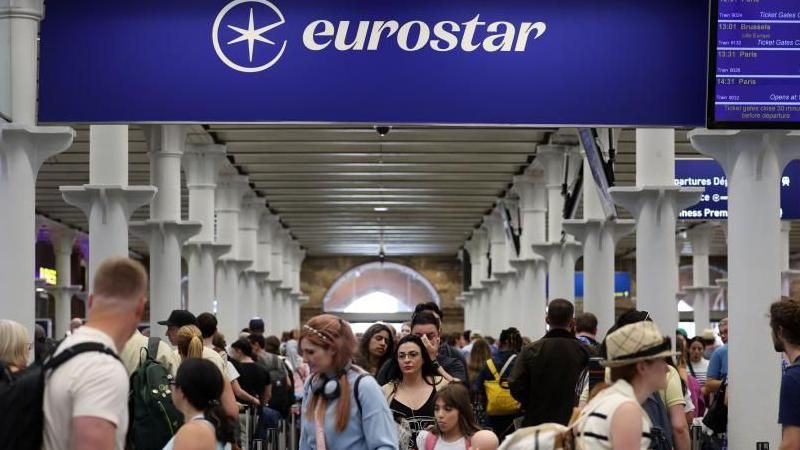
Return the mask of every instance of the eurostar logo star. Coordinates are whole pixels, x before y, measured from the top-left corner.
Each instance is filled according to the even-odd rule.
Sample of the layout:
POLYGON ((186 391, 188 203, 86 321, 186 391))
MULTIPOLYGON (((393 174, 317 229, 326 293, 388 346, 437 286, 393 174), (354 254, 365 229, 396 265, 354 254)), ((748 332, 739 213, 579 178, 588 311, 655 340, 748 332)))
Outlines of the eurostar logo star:
MULTIPOLYGON (((271 67, 282 57, 287 45, 285 39, 275 55, 275 50, 279 45, 264 35, 285 23, 285 18, 279 9, 273 4, 266 0, 234 0, 226 5, 218 14, 214 23, 212 33, 212 40, 215 51, 219 59, 229 67, 240 72, 249 73, 261 72, 271 67), (229 55, 236 50, 237 45, 246 42, 248 52, 248 63, 236 62, 236 58, 229 55), (279 20, 257 27, 254 11, 266 11, 270 16, 275 15, 279 20), (236 22, 242 19, 235 13, 249 5, 249 19, 246 25, 236 22), (220 34, 227 29, 239 34, 238 36, 221 44, 220 34), (261 43, 257 48, 256 43, 261 43)), ((259 14, 261 18, 265 14, 259 14)))

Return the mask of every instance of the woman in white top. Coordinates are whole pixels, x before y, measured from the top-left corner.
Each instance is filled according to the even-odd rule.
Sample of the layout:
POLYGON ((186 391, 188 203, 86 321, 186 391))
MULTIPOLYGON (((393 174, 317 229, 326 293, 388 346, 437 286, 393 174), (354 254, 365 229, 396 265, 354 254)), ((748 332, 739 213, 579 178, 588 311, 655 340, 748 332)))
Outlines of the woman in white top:
POLYGON ((701 389, 705 386, 709 362, 704 356, 705 343, 701 337, 694 337, 689 343, 689 363, 688 367, 692 375, 696 378, 700 385, 701 389))
POLYGON ((173 405, 183 414, 185 423, 162 450, 230 450, 235 440, 235 422, 226 415, 220 404, 220 398, 223 392, 224 382, 222 375, 216 366, 208 360, 197 358, 188 358, 183 361, 179 367, 172 392, 173 405))
POLYGON ((612 449, 617 450, 644 450, 650 448, 651 438, 650 432, 651 424, 649 418, 640 405, 654 392, 665 389, 667 384, 667 368, 666 357, 674 356, 669 338, 663 336, 653 322, 645 321, 624 326, 610 333, 606 338, 607 358, 602 364, 611 369, 611 379, 614 384, 599 394, 585 407, 577 421, 574 433, 584 450, 612 449))

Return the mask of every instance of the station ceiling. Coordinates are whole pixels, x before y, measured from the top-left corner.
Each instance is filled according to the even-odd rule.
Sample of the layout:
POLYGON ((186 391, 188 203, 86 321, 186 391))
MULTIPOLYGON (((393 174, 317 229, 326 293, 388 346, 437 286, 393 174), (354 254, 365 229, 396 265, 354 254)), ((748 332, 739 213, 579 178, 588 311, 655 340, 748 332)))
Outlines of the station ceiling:
MULTIPOLYGON (((243 174, 248 176, 253 188, 311 255, 342 254, 378 255, 382 242, 387 255, 428 254, 455 254, 499 197, 507 192, 515 175, 520 174, 535 158, 538 144, 571 139, 571 131, 536 128, 395 127, 383 138, 370 126, 335 126, 193 125, 188 138, 189 143, 216 143, 226 145, 230 162, 243 174)), ((64 203, 58 186, 86 184, 89 180, 89 126, 76 126, 77 138, 69 150, 47 161, 40 170, 36 190, 37 213, 87 232, 87 221, 81 210, 64 203)), ((149 164, 145 139, 141 128, 132 125, 129 129, 129 185, 149 185, 149 164)), ((628 128, 621 134, 616 163, 617 186, 635 185, 635 132, 628 128)), ((685 129, 676 132, 676 157, 681 158, 701 158, 688 143, 685 129)), ((725 235, 720 228, 715 233, 711 254, 726 254, 725 235)), ((620 242, 617 254, 634 256, 636 237, 630 236, 620 242)), ((141 254, 149 253, 144 242, 131 235, 131 249, 141 254)), ((182 217, 188 218, 188 196, 183 178, 182 217)), ((133 220, 146 220, 149 216, 149 208, 143 207, 134 213, 133 220)), ((792 235, 793 249, 800 245, 800 229, 792 235)), ((619 211, 624 219, 631 216, 624 211, 619 211)))

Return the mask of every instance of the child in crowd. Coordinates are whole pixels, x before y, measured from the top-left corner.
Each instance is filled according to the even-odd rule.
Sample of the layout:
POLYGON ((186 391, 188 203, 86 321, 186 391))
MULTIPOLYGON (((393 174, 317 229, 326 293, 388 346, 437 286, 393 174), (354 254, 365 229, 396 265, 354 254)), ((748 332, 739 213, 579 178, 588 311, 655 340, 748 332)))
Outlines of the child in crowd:
POLYGON ((498 438, 490 431, 481 429, 476 422, 469 398, 469 393, 466 387, 458 383, 453 383, 443 388, 436 394, 434 410, 437 425, 429 431, 421 431, 417 436, 417 448, 427 450, 495 450, 498 446, 498 438))

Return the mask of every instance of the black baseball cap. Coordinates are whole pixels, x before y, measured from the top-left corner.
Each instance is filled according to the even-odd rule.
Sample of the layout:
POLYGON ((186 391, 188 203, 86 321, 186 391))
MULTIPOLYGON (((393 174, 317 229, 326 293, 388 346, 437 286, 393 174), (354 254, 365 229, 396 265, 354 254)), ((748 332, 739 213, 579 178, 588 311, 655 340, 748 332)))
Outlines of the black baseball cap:
POLYGON ((172 311, 169 317, 166 321, 159 321, 158 324, 166 326, 170 326, 181 327, 187 325, 196 325, 197 323, 196 317, 189 311, 177 309, 172 311))
POLYGON ((252 319, 249 322, 249 329, 254 332, 264 332, 265 330, 265 324, 263 320, 263 319, 257 317, 252 319))

